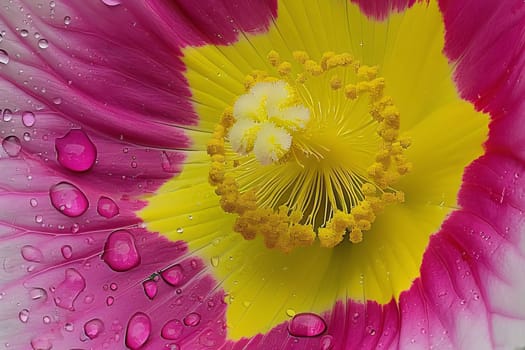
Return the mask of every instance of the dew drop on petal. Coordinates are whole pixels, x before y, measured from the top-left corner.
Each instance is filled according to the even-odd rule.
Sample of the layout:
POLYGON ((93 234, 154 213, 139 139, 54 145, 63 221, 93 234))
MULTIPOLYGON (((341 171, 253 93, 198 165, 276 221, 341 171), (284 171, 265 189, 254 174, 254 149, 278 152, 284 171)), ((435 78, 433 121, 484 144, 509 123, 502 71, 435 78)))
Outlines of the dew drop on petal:
POLYGON ((106 298, 106 305, 109 306, 113 305, 114 301, 115 301, 114 297, 110 296, 106 298))
POLYGON ((330 335, 326 335, 320 338, 320 349, 323 350, 330 350, 333 348, 334 344, 333 337, 330 335))
POLYGON ((63 281, 57 286, 54 292, 54 298, 55 304, 59 307, 70 310, 74 310, 74 303, 79 295, 86 287, 86 282, 84 278, 76 269, 72 268, 65 269, 65 277, 63 281))
POLYGON ((178 264, 160 272, 160 274, 164 281, 169 284, 175 287, 182 285, 182 282, 184 278, 184 274, 182 266, 178 264))
POLYGON ((71 129, 64 137, 55 139, 55 146, 57 153, 58 162, 67 169, 73 171, 81 172, 89 170, 95 162, 97 154, 97 150, 95 146, 84 131, 80 129, 71 129))
POLYGON ((21 254, 23 258, 27 261, 34 262, 41 262, 43 258, 43 255, 40 249, 35 247, 31 245, 26 245, 21 248, 21 254))
POLYGON ((71 18, 70 16, 65 16, 64 19, 64 24, 67 25, 71 24, 72 19, 71 18))
POLYGON ((7 64, 9 61, 10 60, 7 51, 0 49, 0 64, 7 64))
POLYGON ((24 29, 23 28, 20 32, 20 35, 25 38, 28 37, 29 33, 28 30, 24 29))
POLYGON ((183 321, 186 326, 194 327, 198 325, 200 323, 201 317, 198 313, 190 313, 185 317, 183 321))
POLYGON ((49 47, 49 43, 46 39, 42 38, 38 40, 38 47, 42 49, 45 49, 49 47))
POLYGON ((4 122, 8 122, 12 120, 13 116, 12 111, 9 109, 4 109, 2 113, 2 118, 4 122))
POLYGON ((24 309, 19 312, 19 320, 23 323, 27 323, 29 318, 29 311, 28 309, 24 309))
POLYGON ((27 127, 31 127, 35 124, 36 120, 36 118, 33 112, 29 111, 26 111, 22 113, 22 121, 23 125, 27 127))
POLYGON ((108 6, 116 6, 121 4, 121 0, 102 0, 103 3, 108 6))
POLYGON ((65 215, 71 217, 77 217, 83 214, 88 209, 89 205, 87 198, 83 192, 78 187, 66 182, 61 182, 51 187, 49 193, 52 205, 59 211, 65 215))
POLYGON ((101 196, 98 201, 97 206, 97 210, 98 214, 106 218, 111 218, 119 214, 119 208, 117 204, 111 199, 107 197, 101 196))
POLYGON ((61 247, 61 251, 62 255, 65 259, 70 259, 72 256, 72 247, 69 245, 65 245, 61 247))
POLYGON ((32 206, 33 208, 37 206, 38 204, 38 200, 35 198, 31 198, 30 201, 31 208, 32 206))
POLYGON ((38 301, 45 302, 47 299, 47 292, 42 288, 33 288, 30 292, 30 296, 33 301, 38 301))
POLYGON ((176 319, 172 319, 164 324, 161 331, 161 335, 164 339, 173 340, 178 339, 182 334, 184 328, 182 322, 176 319))
POLYGON ((58 105, 60 105, 62 102, 62 98, 60 97, 56 97, 52 99, 53 104, 58 105))
POLYGON ((9 137, 4 138, 2 142, 2 146, 7 155, 11 157, 14 157, 18 156, 22 148, 20 140, 17 136, 7 136, 9 137))
POLYGON ((149 338, 151 334, 151 321, 149 317, 145 314, 141 312, 136 312, 130 319, 127 326, 126 330, 126 334, 125 343, 130 349, 134 350, 139 349, 146 343, 149 338))
POLYGON ((104 250, 102 258, 108 265, 112 269, 119 272, 127 271, 139 265, 140 263, 140 256, 136 246, 134 238, 131 233, 125 230, 117 230, 110 234, 104 246, 104 250))
POLYGON ((51 340, 46 337, 36 337, 31 340, 31 345, 33 350, 51 350, 53 346, 51 340))
POLYGON ((157 282, 156 282, 152 280, 146 280, 148 281, 144 281, 143 284, 144 291, 147 297, 151 300, 157 295, 158 291, 158 287, 157 282))
POLYGON ((83 328, 85 333, 88 338, 93 339, 97 338, 104 330, 104 323, 99 319, 95 318, 90 320, 85 323, 83 328))
POLYGON ((299 337, 312 337, 317 336, 323 333, 326 329, 326 324, 324 320, 319 316, 315 314, 311 313, 300 313, 295 315, 288 325, 288 330, 291 335, 299 337))

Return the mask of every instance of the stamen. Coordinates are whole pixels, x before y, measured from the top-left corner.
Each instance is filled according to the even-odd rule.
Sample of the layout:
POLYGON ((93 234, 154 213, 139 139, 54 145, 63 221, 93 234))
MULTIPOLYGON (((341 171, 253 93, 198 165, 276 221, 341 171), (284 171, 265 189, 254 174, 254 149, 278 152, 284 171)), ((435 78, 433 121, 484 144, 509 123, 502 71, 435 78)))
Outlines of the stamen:
POLYGON ((225 111, 208 145, 208 152, 211 156, 210 183, 214 185, 224 211, 238 216, 233 229, 248 240, 262 235, 267 247, 288 252, 297 247, 311 245, 317 238, 322 247, 335 247, 347 237, 351 243, 360 243, 386 205, 404 202, 404 194, 393 187, 398 179, 410 171, 411 165, 403 153, 410 145, 410 140, 399 135, 400 115, 391 98, 384 95, 385 80, 378 76, 380 68, 363 65, 347 53, 325 52, 319 61, 312 60, 306 52, 295 50, 289 60, 272 49, 267 56, 270 71, 254 71, 245 78, 246 93, 238 97, 232 107, 225 111))

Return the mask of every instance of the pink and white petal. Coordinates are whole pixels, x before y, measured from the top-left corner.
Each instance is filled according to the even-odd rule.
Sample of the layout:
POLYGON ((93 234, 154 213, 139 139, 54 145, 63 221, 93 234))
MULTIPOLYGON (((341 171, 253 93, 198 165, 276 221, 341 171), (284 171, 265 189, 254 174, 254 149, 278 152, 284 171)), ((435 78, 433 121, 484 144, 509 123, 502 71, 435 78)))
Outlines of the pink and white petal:
POLYGON ((523 53, 525 46, 525 3, 520 0, 499 1, 479 0, 456 1, 452 0, 440 0, 439 4, 443 14, 446 30, 446 38, 445 53, 456 66, 455 74, 459 89, 463 97, 475 103, 477 108, 490 111, 493 116, 497 117, 512 109, 516 103, 521 103, 525 88, 525 84, 522 77, 525 61, 523 53))

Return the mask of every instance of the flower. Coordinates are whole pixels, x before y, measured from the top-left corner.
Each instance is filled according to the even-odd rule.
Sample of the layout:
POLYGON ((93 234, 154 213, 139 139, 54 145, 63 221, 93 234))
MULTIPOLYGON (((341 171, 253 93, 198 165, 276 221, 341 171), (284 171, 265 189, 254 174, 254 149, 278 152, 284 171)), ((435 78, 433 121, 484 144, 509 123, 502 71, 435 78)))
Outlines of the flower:
POLYGON ((104 0, 80 4, 13 0, 3 5, 0 17, 1 167, 0 254, 0 336, 7 348, 210 349, 512 348, 525 345, 522 331, 525 316, 522 230, 524 138, 522 128, 525 7, 522 1, 291 1, 136 1, 104 0))

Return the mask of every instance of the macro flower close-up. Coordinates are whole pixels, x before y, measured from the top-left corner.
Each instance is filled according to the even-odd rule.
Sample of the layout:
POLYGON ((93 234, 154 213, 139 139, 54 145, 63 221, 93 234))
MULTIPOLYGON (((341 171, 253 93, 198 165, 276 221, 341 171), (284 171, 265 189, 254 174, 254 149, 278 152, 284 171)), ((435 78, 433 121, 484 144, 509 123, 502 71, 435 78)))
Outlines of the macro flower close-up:
POLYGON ((0 348, 20 350, 105 349, 198 350, 202 349, 323 350, 384 349, 519 349, 525 347, 525 6, 524 0, 0 0, 0 348))

